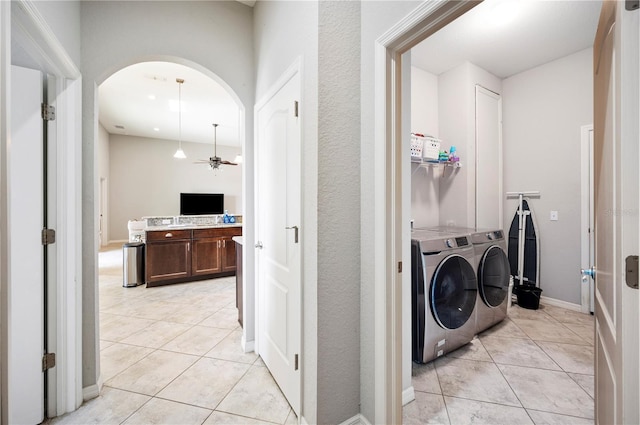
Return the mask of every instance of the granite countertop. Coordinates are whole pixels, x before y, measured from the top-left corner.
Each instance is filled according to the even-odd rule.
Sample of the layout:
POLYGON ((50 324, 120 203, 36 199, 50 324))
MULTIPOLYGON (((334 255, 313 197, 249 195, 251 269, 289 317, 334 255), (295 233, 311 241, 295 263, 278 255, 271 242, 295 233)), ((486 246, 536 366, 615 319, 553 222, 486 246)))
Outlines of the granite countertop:
POLYGON ((228 224, 195 224, 173 225, 165 225, 149 226, 145 227, 144 231, 160 231, 183 230, 200 229, 217 228, 242 227, 242 223, 230 223, 228 224))

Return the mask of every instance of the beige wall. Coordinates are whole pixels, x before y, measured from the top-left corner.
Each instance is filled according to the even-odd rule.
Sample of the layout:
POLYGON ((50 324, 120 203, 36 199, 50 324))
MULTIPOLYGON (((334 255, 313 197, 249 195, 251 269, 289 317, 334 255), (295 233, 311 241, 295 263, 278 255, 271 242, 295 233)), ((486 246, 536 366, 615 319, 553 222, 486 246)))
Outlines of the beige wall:
MULTIPOLYGON (((580 190, 581 186, 580 155, 580 126, 592 124, 593 107, 592 76, 592 49, 590 48, 510 77, 503 81, 503 105, 504 187, 505 191, 541 191, 541 199, 532 199, 529 203, 537 219, 541 249, 541 270, 540 283, 544 296, 576 304, 580 304, 580 190), (550 210, 558 211, 559 221, 549 221, 550 210)), ((505 229, 508 229, 517 207, 517 200, 507 200, 504 205, 505 229)))
MULTIPOLYGON (((137 137, 111 134, 109 143, 110 153, 109 176, 109 215, 110 241, 128 240, 127 221, 147 216, 172 216, 179 215, 179 194, 183 192, 206 193, 221 193, 225 194, 224 207, 232 214, 242 214, 242 165, 235 166, 223 165, 219 171, 214 172, 206 165, 192 163, 200 159, 207 159, 213 155, 213 144, 182 142, 183 149, 187 156, 186 160, 173 158, 177 145, 176 141, 137 137)), ((233 161, 240 149, 226 146, 218 146, 218 156, 224 159, 233 161)))

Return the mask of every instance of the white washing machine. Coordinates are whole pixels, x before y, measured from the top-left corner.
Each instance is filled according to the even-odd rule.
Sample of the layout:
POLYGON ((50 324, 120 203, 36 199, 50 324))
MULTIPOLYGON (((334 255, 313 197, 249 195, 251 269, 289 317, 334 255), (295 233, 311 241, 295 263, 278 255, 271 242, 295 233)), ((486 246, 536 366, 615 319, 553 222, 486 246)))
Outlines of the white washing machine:
POLYGON ((507 312, 509 296, 510 268, 507 253, 507 240, 502 229, 495 230, 445 226, 439 226, 423 229, 442 234, 469 235, 473 246, 475 259, 473 264, 476 271, 478 287, 478 295, 476 307, 476 334, 483 331, 505 319, 507 312))
POLYGON ((471 341, 475 335, 475 307, 477 303, 477 282, 475 270, 472 265, 475 260, 473 246, 469 237, 426 230, 413 229, 412 237, 412 359, 419 363, 426 363, 471 341))

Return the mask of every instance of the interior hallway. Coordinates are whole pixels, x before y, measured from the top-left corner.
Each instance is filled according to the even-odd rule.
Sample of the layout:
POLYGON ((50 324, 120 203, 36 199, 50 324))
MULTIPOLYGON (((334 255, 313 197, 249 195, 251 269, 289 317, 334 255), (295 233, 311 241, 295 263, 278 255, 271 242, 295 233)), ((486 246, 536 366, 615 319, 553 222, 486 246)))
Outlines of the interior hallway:
POLYGON ((111 244, 99 252, 100 322, 101 369, 104 386, 99 397, 83 404, 77 411, 52 420, 53 424, 297 424, 297 418, 261 359, 254 353, 243 353, 240 346, 241 330, 237 321, 238 312, 235 306, 235 276, 152 288, 144 286, 122 288, 122 244, 111 244))

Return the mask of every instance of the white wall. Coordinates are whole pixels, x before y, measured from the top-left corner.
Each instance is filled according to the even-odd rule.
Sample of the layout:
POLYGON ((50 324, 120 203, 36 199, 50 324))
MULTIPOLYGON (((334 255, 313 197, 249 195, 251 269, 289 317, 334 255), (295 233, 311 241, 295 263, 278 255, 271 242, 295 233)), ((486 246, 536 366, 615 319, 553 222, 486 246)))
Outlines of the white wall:
POLYGON ((469 62, 465 63, 440 75, 439 76, 439 119, 440 137, 442 141, 442 148, 448 151, 452 145, 456 147, 462 167, 457 169, 445 168, 440 179, 440 224, 467 227, 474 227, 475 223, 475 85, 478 84, 497 93, 502 93, 502 85, 501 80, 484 70, 469 62))
MULTIPOLYGON (((169 1, 124 2, 102 1, 86 1, 81 3, 81 24, 83 87, 83 193, 83 336, 83 384, 85 388, 97 384, 99 375, 97 288, 97 198, 98 193, 97 146, 97 86, 117 70, 137 62, 148 60, 174 61, 197 69, 227 87, 243 109, 245 120, 240 134, 245 140, 243 152, 245 156, 245 207, 248 212, 253 212, 253 114, 255 71, 253 64, 253 25, 251 8, 235 1, 195 2, 169 1)), ((245 214, 244 234, 247 240, 253 240, 253 220, 245 214)), ((253 282, 252 269, 245 269, 245 281, 253 282)), ((253 262, 253 251, 245 251, 246 261, 253 262)))
POLYGON ((256 88, 255 97, 258 102, 290 65, 300 58, 302 63, 302 98, 300 102, 302 130, 302 229, 302 260, 303 266, 302 295, 303 299, 302 316, 303 339, 302 344, 302 415, 308 423, 317 423, 319 415, 318 410, 319 399, 323 397, 318 388, 319 360, 321 356, 317 345, 319 316, 318 307, 318 208, 318 27, 318 6, 317 2, 276 1, 278 2, 257 2, 254 8, 254 30, 256 77, 256 88))
MULTIPOLYGON (((411 66, 411 132, 429 135, 437 138, 439 134, 438 91, 438 77, 417 67, 411 66)), ((420 167, 416 164, 411 164, 411 217, 414 221, 414 227, 424 227, 437 226, 440 220, 439 215, 439 181, 441 173, 436 167, 420 167)))
MULTIPOLYGON (((111 134, 110 139, 110 156, 109 211, 110 241, 128 240, 127 221, 145 216, 179 215, 180 211, 179 196, 181 192, 208 193, 221 193, 225 195, 224 208, 235 214, 242 210, 242 165, 235 166, 223 165, 219 171, 213 172, 208 165, 194 164, 195 160, 206 159, 213 155, 213 145, 209 144, 182 142, 187 159, 177 159, 173 157, 178 143, 174 140, 164 140, 111 134)), ((233 160, 239 149, 226 146, 218 146, 218 155, 224 159, 233 160)))
MULTIPOLYGON (((592 123, 593 110, 592 71, 592 49, 590 48, 513 76, 503 81, 503 95, 504 185, 505 191, 526 191, 539 190, 542 198, 530 200, 529 204, 537 218, 541 249, 541 268, 540 285, 544 291, 542 295, 576 304, 580 302, 580 127, 592 123), (550 210, 558 211, 559 221, 549 221, 550 210)), ((509 200, 504 204, 505 229, 508 229, 517 207, 517 200, 509 200)))

